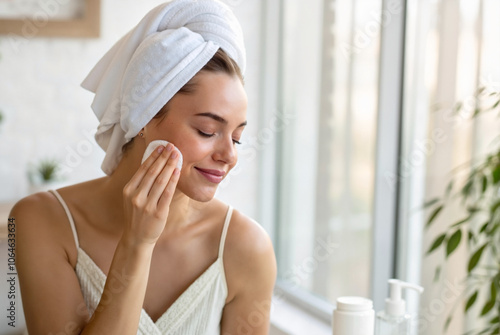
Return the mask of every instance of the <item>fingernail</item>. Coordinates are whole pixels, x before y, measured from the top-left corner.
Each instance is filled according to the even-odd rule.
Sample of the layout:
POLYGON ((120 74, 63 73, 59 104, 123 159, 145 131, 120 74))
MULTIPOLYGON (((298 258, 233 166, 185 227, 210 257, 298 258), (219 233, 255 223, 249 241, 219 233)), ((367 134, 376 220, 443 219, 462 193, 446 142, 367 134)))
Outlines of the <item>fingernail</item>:
POLYGON ((167 151, 171 151, 173 147, 171 144, 167 144, 167 148, 166 146, 167 150, 167 151))
POLYGON ((178 155, 177 151, 174 151, 171 156, 172 158, 176 158, 178 155))
POLYGON ((159 146, 157 149, 157 152, 160 153, 164 150, 164 147, 163 146, 159 146))

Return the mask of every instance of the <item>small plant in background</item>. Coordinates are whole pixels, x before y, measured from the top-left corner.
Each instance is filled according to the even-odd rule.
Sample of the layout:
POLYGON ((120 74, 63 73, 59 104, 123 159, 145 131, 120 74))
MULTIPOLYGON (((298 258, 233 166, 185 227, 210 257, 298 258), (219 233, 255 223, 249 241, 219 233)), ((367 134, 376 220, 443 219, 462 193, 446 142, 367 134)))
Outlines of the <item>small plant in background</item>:
POLYGON ((58 161, 54 159, 43 159, 38 163, 30 170, 29 175, 30 184, 34 185, 41 184, 46 184, 58 180, 58 174, 60 165, 58 161))
POLYGON ((42 178, 43 182, 48 182, 56 179, 56 176, 58 168, 58 163, 55 161, 42 161, 38 167, 38 172, 42 178))
MULTIPOLYGON (((444 232, 436 236, 426 254, 430 254, 444 248, 446 262, 451 254, 457 249, 462 242, 467 244, 470 254, 467 262, 466 291, 463 307, 466 313, 474 306, 479 296, 486 296, 487 300, 481 307, 479 317, 487 321, 487 327, 466 334, 500 334, 500 145, 477 162, 471 169, 463 185, 457 186, 453 178, 448 185, 442 197, 430 200, 423 206, 432 209, 425 225, 428 229, 453 200, 459 200, 462 207, 466 209, 466 213, 464 217, 456 222, 451 223, 444 232)), ((477 93, 477 105, 486 107, 476 108, 472 115, 472 119, 487 112, 499 112, 500 92, 485 92, 486 88, 480 88, 477 93)), ((462 104, 457 104, 455 108, 457 113, 464 113, 464 108, 462 104)), ((439 280, 441 266, 437 266, 435 280, 439 280)), ((445 332, 450 323, 452 312, 448 317, 445 323, 445 332)))

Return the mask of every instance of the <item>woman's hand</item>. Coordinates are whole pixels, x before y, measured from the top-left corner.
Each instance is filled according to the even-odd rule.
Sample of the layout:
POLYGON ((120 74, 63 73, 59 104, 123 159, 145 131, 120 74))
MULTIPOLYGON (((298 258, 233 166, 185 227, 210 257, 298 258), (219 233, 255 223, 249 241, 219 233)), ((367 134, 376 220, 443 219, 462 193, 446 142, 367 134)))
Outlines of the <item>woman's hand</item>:
POLYGON ((179 153, 175 150, 173 145, 169 143, 166 147, 160 146, 147 158, 123 189, 124 207, 126 222, 123 238, 128 242, 134 245, 141 244, 154 244, 161 234, 165 226, 169 211, 169 207, 179 179, 180 172, 176 165, 179 158, 179 153))

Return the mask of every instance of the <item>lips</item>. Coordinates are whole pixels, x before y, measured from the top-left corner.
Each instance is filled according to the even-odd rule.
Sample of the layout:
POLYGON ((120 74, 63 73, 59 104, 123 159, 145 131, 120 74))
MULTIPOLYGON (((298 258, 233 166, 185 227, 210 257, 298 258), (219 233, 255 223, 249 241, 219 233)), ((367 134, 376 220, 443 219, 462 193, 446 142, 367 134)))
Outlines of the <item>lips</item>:
POLYGON ((213 183, 220 183, 223 179, 225 172, 220 170, 207 169, 203 169, 196 167, 194 168, 204 177, 209 181, 213 183))

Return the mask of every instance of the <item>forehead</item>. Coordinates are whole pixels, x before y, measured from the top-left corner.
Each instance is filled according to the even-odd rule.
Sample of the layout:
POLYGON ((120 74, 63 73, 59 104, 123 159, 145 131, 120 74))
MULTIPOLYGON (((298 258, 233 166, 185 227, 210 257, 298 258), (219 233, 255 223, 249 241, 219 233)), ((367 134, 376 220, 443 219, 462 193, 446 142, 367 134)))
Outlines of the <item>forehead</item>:
POLYGON ((230 122, 234 121, 240 123, 246 120, 247 102, 247 96, 240 79, 236 76, 231 76, 224 73, 215 73, 202 71, 192 80, 193 86, 193 90, 188 94, 181 93, 177 94, 171 99, 170 104, 169 113, 175 114, 179 116, 193 117, 197 114, 210 112, 219 115, 230 122))

